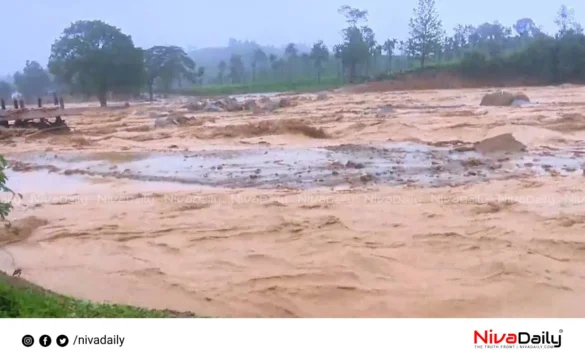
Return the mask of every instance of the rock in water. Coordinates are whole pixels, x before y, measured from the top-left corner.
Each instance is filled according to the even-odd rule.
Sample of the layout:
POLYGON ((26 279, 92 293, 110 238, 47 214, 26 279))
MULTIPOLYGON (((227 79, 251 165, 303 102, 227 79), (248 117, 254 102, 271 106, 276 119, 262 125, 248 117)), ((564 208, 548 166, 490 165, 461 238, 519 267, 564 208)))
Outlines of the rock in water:
POLYGON ((328 98, 328 94, 324 92, 321 92, 317 94, 316 100, 319 101, 327 100, 328 98))
POLYGON ((179 124, 177 121, 170 117, 163 119, 155 119, 154 122, 153 128, 162 128, 174 126, 179 126, 179 124))
POLYGON ((253 99, 249 99, 251 100, 246 100, 244 103, 244 109, 247 110, 252 111, 258 107, 258 106, 255 100, 253 99))
POLYGON ((518 93, 514 94, 503 91, 491 93, 485 95, 482 99, 480 105, 483 106, 510 106, 516 101, 521 101, 530 102, 528 97, 522 93, 518 93))
POLYGON ((522 106, 531 104, 530 102, 523 99, 514 99, 511 104, 511 106, 522 107, 522 106))
POLYGON ((506 133, 493 137, 485 139, 475 144, 474 149, 478 152, 483 154, 506 153, 514 153, 521 152, 525 151, 526 147, 524 144, 516 140, 511 133, 506 133))
POLYGON ((281 98, 278 103, 278 106, 282 108, 294 106, 294 104, 291 99, 284 97, 286 98, 281 98))
POLYGON ((215 104, 207 104, 203 109, 204 112, 222 112, 225 110, 219 106, 215 104))

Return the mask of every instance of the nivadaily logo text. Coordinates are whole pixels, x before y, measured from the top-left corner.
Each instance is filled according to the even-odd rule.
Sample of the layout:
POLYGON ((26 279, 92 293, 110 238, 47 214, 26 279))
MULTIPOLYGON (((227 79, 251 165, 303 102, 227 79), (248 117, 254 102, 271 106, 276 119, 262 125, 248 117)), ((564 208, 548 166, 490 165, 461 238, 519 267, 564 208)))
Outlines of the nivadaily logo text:
POLYGON ((514 348, 515 346, 519 348, 560 348, 562 344, 562 336, 563 330, 559 330, 559 334, 554 334, 547 332, 543 332, 540 334, 532 334, 528 332, 506 333, 494 333, 492 329, 481 331, 474 330, 474 343, 478 349, 485 345, 489 348, 497 347, 508 348, 514 348))

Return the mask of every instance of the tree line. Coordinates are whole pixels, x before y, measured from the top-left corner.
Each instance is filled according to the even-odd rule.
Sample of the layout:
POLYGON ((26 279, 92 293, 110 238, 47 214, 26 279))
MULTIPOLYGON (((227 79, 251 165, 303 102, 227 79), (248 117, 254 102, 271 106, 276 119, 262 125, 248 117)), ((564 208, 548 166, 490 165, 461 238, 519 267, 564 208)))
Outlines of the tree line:
MULTIPOLYGON (((529 18, 518 19, 510 28, 496 22, 477 25, 458 24, 448 36, 444 29, 434 0, 419 0, 409 23, 409 37, 403 41, 392 38, 379 41, 374 31, 368 27, 368 11, 343 5, 338 11, 345 18, 346 26, 342 31, 342 42, 329 49, 322 41, 315 42, 309 52, 299 52, 293 42, 287 46, 282 56, 267 54, 259 47, 249 54, 234 54, 228 59, 221 59, 212 73, 200 66, 179 46, 155 46, 145 50, 135 46, 131 37, 118 28, 100 21, 78 21, 70 25, 52 45, 47 70, 36 61, 27 61, 23 71, 14 74, 14 82, 17 89, 27 97, 41 96, 52 90, 97 96, 102 106, 106 105, 110 93, 137 94, 146 89, 152 98, 154 91, 168 92, 172 89, 208 84, 237 84, 279 82, 291 83, 308 79, 318 83, 325 77, 351 83, 390 76, 394 73, 432 66, 451 66, 469 76, 495 75, 525 75, 549 82, 585 80, 585 39, 582 26, 576 22, 573 11, 562 5, 556 17, 557 34, 547 35, 529 18)), ((12 85, 0 81, 0 96, 7 96, 12 90, 12 85)))

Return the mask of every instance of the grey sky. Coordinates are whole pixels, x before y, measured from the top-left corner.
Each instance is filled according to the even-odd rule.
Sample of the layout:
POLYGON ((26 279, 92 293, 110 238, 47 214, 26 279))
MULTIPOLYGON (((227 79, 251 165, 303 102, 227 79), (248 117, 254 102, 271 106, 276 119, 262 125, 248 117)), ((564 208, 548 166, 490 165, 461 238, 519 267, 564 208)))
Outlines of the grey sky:
MULTIPOLYGON (((68 1, 27 0, 25 10, 19 5, 16 10, 19 16, 3 16, 2 23, 4 30, 14 29, 13 38, 4 33, 0 55, 0 75, 11 73, 22 68, 27 59, 38 60, 44 67, 47 62, 51 44, 70 23, 76 20, 102 20, 121 29, 132 36, 136 45, 143 47, 158 45, 176 45, 187 47, 225 46, 230 36, 239 40, 253 40, 261 44, 281 45, 290 42, 309 44, 322 38, 328 46, 339 42, 343 19, 336 11, 343 4, 369 10, 369 24, 376 33, 378 40, 395 37, 403 40, 408 35, 408 21, 418 0, 362 0, 358 1, 328 0, 297 0, 291 1, 257 0, 85 0, 68 1), (26 27, 21 21, 26 15, 26 27)), ((437 0, 437 5, 445 28, 449 31, 458 23, 475 25, 496 20, 507 26, 523 17, 530 17, 547 32, 555 32, 554 19, 561 4, 565 4, 575 10, 577 21, 585 24, 585 1, 579 0, 554 1, 508 0, 471 1, 467 0, 437 0)), ((0 0, 0 8, 10 9, 9 0, 0 0)))

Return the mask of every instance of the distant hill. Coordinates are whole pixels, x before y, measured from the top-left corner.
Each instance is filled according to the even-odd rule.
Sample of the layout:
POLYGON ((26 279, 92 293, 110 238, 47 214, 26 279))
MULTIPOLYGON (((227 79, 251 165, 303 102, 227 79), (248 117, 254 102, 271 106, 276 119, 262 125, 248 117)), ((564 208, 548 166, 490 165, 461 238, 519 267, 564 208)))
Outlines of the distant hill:
MULTIPOLYGON (((286 44, 279 47, 260 45, 252 41, 239 41, 235 39, 230 39, 227 47, 212 47, 196 49, 187 49, 187 52, 196 63, 197 67, 201 66, 205 67, 206 76, 213 77, 217 74, 218 63, 223 60, 227 63, 233 54, 241 55, 247 67, 251 64, 253 52, 260 47, 267 55, 273 54, 280 58, 283 56, 286 44)), ((299 53, 310 52, 310 47, 303 44, 295 44, 299 53)))

